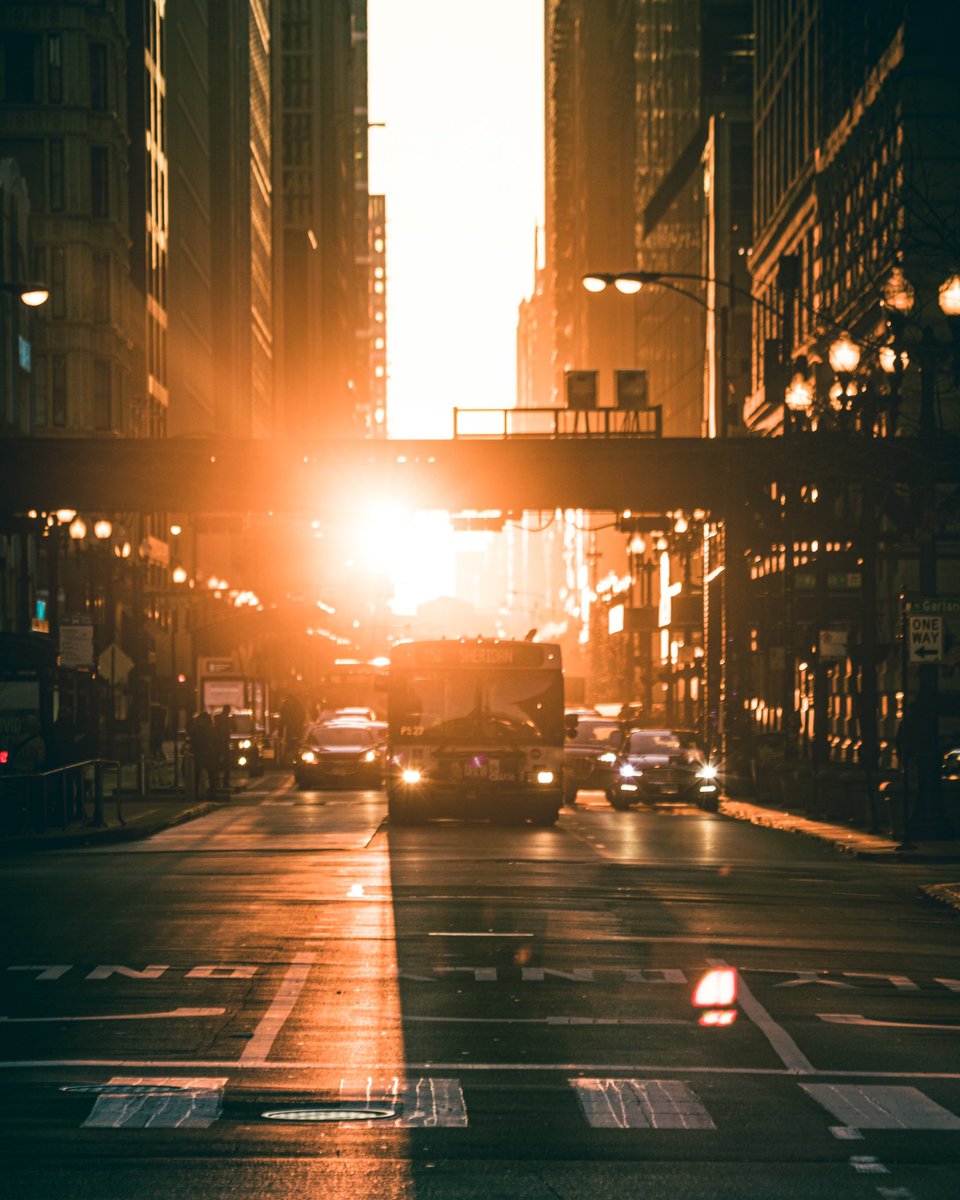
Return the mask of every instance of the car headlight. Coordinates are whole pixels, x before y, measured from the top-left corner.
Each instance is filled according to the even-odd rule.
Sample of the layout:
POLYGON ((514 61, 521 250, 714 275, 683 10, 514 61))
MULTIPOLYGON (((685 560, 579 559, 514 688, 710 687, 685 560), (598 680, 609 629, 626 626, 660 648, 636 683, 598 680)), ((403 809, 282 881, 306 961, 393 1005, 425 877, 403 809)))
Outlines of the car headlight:
POLYGON ((300 753, 301 761, 308 764, 314 764, 317 760, 317 756, 315 752, 311 750, 305 750, 300 753))
POLYGON ((641 773, 634 768, 630 763, 623 763, 620 767, 620 774, 622 778, 632 778, 641 773))
POLYGON ((363 756, 363 761, 367 763, 374 762, 377 757, 377 752, 373 749, 369 749, 363 756))
POLYGON ((708 763, 703 765, 697 772, 697 778, 707 780, 712 780, 716 778, 718 773, 717 767, 712 764, 708 763))
POLYGON ((545 785, 553 784, 555 777, 554 772, 550 770, 540 770, 536 772, 536 780, 538 784, 545 785))
POLYGON ((408 767, 403 770, 401 774, 402 782, 409 785, 413 785, 419 783, 422 778, 422 772, 416 768, 408 767))
POLYGON ((238 766, 247 766, 247 759, 245 755, 241 755, 238 759, 238 766))
POLYGON ((250 748, 252 744, 251 739, 244 739, 239 742, 239 747, 242 751, 250 748))
POLYGON ((600 755, 598 761, 602 763, 609 764, 616 762, 617 755, 611 752, 607 752, 600 755))

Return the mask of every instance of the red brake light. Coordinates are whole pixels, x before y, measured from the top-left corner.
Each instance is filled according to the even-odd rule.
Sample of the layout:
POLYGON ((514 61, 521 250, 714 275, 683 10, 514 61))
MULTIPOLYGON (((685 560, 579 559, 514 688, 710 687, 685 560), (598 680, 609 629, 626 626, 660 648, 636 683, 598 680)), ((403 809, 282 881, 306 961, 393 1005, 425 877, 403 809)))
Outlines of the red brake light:
POLYGON ((737 973, 735 968, 725 967, 710 970, 700 979, 694 991, 692 1003, 697 1007, 726 1007, 735 1003, 737 996, 737 973))

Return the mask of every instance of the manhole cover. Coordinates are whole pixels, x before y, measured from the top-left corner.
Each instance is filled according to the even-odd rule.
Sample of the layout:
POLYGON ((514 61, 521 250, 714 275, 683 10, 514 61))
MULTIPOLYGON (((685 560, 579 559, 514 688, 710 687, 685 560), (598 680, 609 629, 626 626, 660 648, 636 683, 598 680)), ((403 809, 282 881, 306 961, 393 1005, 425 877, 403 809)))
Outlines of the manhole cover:
POLYGON ((264 1119, 276 1121, 299 1122, 345 1122, 395 1118, 397 1114, 395 1110, 387 1107, 329 1105, 331 1106, 315 1106, 302 1108, 266 1111, 261 1114, 264 1119))

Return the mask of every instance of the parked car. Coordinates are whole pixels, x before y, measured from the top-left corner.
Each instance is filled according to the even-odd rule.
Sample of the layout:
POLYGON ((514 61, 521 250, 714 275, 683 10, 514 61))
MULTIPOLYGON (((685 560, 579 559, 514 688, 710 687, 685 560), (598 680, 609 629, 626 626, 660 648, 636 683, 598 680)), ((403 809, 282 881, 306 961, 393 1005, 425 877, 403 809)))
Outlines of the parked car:
POLYGON ((246 771, 250 777, 258 777, 264 774, 263 758, 266 739, 265 731, 257 727, 253 712, 249 710, 234 710, 230 715, 230 740, 232 768, 246 771))
POLYGON ((563 789, 564 803, 570 805, 575 803, 578 790, 593 789, 609 792, 616 779, 617 752, 621 737, 621 727, 616 720, 587 714, 579 716, 573 721, 566 718, 563 763, 563 789))
POLYGON ((379 730, 371 728, 370 723, 341 719, 323 724, 313 724, 307 730, 298 752, 294 773, 297 787, 347 786, 382 787, 384 775, 384 752, 379 730))
POLYGON ((637 801, 665 798, 693 799, 704 809, 715 811, 718 805, 720 788, 719 772, 716 764, 710 762, 698 744, 694 732, 683 730, 639 728, 627 731, 620 749, 614 782, 608 793, 608 801, 615 809, 625 809, 637 801))

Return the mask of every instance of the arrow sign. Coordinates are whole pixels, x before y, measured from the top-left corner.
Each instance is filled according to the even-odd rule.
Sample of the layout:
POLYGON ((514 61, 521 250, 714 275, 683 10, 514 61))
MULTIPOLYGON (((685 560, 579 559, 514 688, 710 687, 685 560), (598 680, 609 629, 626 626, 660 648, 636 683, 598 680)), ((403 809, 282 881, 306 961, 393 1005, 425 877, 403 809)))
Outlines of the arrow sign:
POLYGON ((936 614, 919 614, 911 613, 908 617, 908 639, 909 661, 913 663, 940 663, 943 659, 944 631, 942 615, 936 614))

